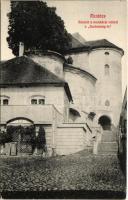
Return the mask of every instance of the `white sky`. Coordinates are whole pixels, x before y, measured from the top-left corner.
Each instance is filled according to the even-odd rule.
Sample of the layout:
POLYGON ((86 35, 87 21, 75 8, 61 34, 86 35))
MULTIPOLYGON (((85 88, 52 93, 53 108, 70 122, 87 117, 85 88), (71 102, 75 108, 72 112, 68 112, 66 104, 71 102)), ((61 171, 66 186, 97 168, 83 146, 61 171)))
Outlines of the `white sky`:
MULTIPOLYGON (((106 39, 118 46, 124 49, 125 53, 122 60, 122 70, 123 94, 125 89, 126 81, 126 43, 127 45, 126 38, 126 5, 126 1, 118 1, 114 0, 104 1, 98 0, 100 1, 96 1, 90 0, 92 1, 80 0, 61 0, 57 1, 53 0, 48 0, 46 1, 49 6, 53 6, 57 8, 56 13, 64 20, 67 31, 71 33, 78 32, 87 40, 106 39), (78 20, 90 20, 90 16, 91 12, 93 14, 103 14, 107 15, 105 20, 118 20, 118 24, 112 25, 111 28, 105 29, 100 29, 102 28, 96 29, 86 29, 83 24, 78 24, 78 20)), ((10 49, 9 49, 6 41, 7 33, 8 22, 7 13, 9 12, 10 8, 9 6, 10 4, 9 0, 2 0, 1 13, 1 38, 2 36, 1 43, 1 58, 2 60, 6 60, 12 58, 13 56, 10 49)))

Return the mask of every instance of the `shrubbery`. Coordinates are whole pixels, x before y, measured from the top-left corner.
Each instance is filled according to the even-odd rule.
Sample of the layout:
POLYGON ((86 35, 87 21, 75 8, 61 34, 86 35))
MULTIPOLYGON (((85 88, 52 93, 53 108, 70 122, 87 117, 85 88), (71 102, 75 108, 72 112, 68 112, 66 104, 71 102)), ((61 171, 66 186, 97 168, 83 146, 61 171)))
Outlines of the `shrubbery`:
POLYGON ((4 145, 5 143, 10 142, 11 142, 12 138, 12 135, 9 134, 4 131, 1 131, 0 129, 0 144, 4 145))
POLYGON ((10 142, 16 142, 21 141, 19 142, 24 143, 32 145, 33 150, 36 146, 39 149, 44 149, 42 150, 46 151, 46 142, 45 131, 42 125, 41 127, 40 125, 39 129, 39 133, 37 137, 35 133, 35 128, 32 124, 32 126, 26 126, 28 127, 23 126, 19 125, 21 126, 8 126, 7 129, 6 133, 5 131, 0 131, 0 144, 1 144, 5 145, 3 144, 10 142), (20 139, 19 137, 20 135, 20 139))

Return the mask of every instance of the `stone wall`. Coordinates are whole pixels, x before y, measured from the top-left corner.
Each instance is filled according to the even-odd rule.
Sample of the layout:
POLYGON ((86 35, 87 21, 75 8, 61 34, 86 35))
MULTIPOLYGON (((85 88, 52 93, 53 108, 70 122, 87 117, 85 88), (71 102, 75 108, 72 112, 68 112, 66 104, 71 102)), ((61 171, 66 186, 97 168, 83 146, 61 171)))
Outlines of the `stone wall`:
POLYGON ((66 155, 78 152, 79 151, 86 149, 88 149, 90 140, 91 140, 91 134, 87 129, 85 126, 85 124, 77 124, 74 123, 70 124, 63 124, 57 127, 56 140, 56 153, 59 155, 66 155))
POLYGON ((92 78, 87 74, 86 74, 83 72, 74 68, 70 68, 70 65, 69 68, 64 68, 65 75, 65 79, 68 83, 72 93, 73 99, 73 107, 77 109, 79 112, 83 111, 87 112, 92 111, 94 105, 95 99, 95 85, 96 79, 92 78))
POLYGON ((72 57, 73 61, 73 65, 80 68, 84 70, 89 70, 89 59, 88 52, 81 52, 77 53, 70 53, 70 54, 65 56, 67 59, 70 55, 72 57))

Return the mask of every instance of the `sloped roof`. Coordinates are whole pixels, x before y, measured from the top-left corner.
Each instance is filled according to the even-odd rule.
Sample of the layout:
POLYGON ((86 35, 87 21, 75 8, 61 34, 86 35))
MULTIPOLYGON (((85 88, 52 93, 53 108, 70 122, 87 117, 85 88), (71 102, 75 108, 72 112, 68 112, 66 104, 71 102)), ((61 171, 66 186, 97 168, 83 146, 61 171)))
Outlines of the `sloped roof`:
POLYGON ((98 40, 85 42, 85 45, 90 47, 90 49, 101 47, 104 47, 115 48, 119 50, 123 51, 123 50, 114 44, 105 39, 100 39, 102 40, 98 40))
POLYGON ((103 48, 101 47, 108 48, 114 48, 120 51, 124 54, 124 53, 123 49, 122 49, 114 44, 105 39, 96 40, 92 41, 86 41, 83 43, 81 43, 78 39, 77 37, 77 39, 72 36, 72 48, 68 49, 65 53, 74 52, 89 51, 96 48, 103 48))
POLYGON ((11 86, 16 85, 14 86, 23 85, 29 85, 27 86, 34 85, 51 84, 56 85, 63 86, 65 89, 68 96, 71 101, 72 99, 72 98, 68 84, 62 79, 58 77, 54 74, 42 66, 38 64, 29 58, 25 56, 20 56, 22 57, 17 57, 0 64, 0 87, 7 86, 11 86))
POLYGON ((31 83, 65 83, 65 81, 61 79, 45 68, 36 63, 29 58, 24 56, 20 57, 17 57, 12 59, 5 62, 0 65, 1 69, 1 75, 0 84, 11 84, 26 83, 24 84, 31 83))

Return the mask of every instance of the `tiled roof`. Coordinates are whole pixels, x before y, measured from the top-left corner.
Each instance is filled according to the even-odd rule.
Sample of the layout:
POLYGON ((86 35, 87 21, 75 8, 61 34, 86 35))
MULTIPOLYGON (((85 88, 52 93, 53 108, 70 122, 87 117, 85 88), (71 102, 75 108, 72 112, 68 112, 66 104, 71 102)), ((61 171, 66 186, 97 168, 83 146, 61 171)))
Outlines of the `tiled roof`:
POLYGON ((1 74, 0 84, 17 84, 37 83, 64 83, 66 82, 62 79, 61 79, 51 72, 45 68, 41 66, 29 58, 25 56, 21 56, 23 57, 17 57, 0 64, 0 68, 1 74))
POLYGON ((34 86, 50 84, 55 85, 63 86, 65 89, 68 96, 71 101, 72 99, 72 98, 68 84, 66 81, 58 77, 54 74, 42 66, 38 64, 29 58, 25 56, 20 56, 22 57, 17 57, 7 61, 0 64, 0 87, 9 86, 7 87, 14 86, 22 85, 29 86, 34 85, 34 86))

